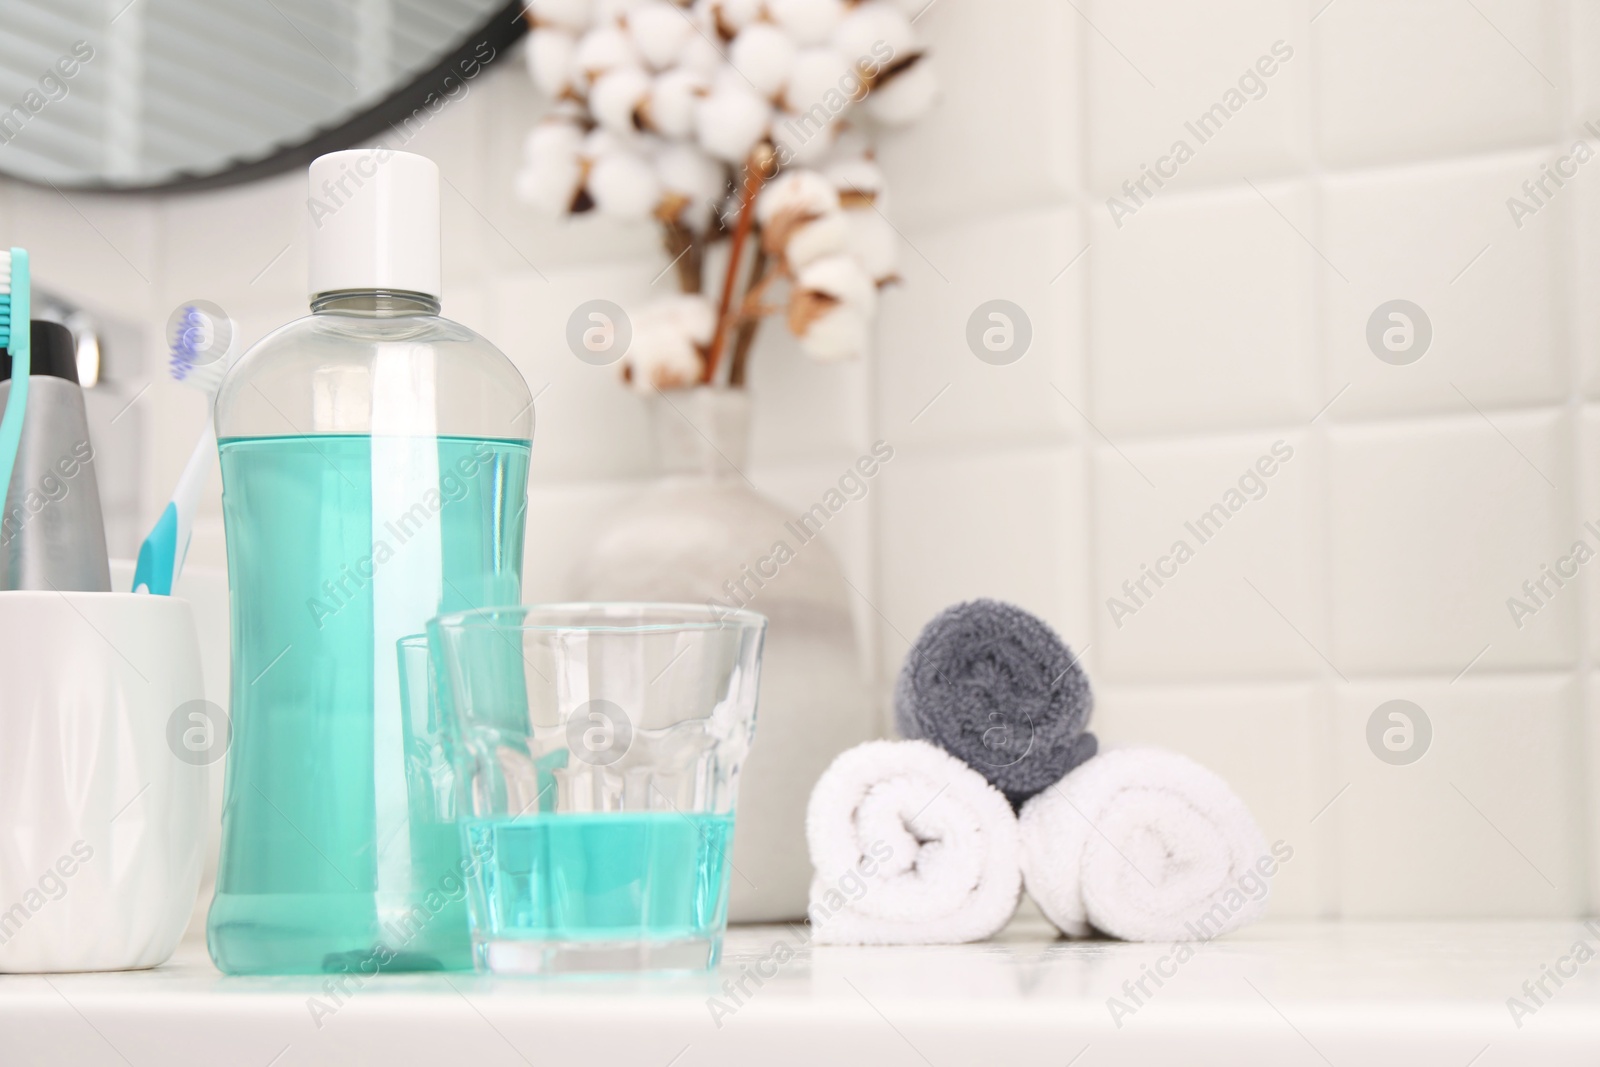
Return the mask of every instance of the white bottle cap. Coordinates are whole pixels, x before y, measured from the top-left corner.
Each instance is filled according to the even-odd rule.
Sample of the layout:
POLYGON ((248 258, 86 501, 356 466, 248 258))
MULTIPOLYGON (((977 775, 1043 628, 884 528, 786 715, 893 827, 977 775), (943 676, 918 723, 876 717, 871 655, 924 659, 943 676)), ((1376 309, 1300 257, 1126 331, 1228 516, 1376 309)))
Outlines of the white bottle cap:
POLYGON ((342 290, 386 289, 440 296, 440 219, 438 166, 428 158, 383 148, 339 151, 316 158, 310 166, 309 225, 309 286, 311 296, 342 290))

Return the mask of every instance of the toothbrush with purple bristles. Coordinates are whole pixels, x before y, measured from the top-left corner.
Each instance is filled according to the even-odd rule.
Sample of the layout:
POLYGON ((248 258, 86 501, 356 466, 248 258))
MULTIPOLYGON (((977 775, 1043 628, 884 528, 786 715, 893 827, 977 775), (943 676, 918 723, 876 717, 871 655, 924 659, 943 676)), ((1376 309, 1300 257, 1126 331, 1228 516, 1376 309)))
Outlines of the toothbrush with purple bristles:
POLYGON ((201 390, 208 397, 208 413, 202 434, 162 515, 139 549, 132 591, 169 596, 183 566, 191 539, 194 516, 217 448, 214 419, 211 413, 221 382, 232 361, 234 325, 226 316, 213 320, 197 306, 186 306, 171 347, 169 371, 174 379, 201 390))

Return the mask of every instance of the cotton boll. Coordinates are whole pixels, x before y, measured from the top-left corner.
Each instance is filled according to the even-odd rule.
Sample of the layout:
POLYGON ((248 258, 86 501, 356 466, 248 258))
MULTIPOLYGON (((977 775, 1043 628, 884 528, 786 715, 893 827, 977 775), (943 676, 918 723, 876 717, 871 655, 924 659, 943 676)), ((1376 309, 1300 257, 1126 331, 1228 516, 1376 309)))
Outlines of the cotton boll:
POLYGON ((691 35, 698 35, 688 13, 667 0, 650 0, 626 14, 626 25, 634 47, 654 70, 664 70, 675 63, 691 35))
POLYGON ((659 322, 673 327, 694 344, 702 346, 710 344, 714 333, 716 316, 711 300, 703 294, 676 294, 663 299, 645 310, 646 323, 659 322))
POLYGON ((624 377, 640 392, 687 387, 698 383, 703 373, 706 348, 714 331, 715 314, 708 299, 701 295, 686 294, 667 298, 645 307, 634 316, 632 340, 623 365, 624 377))
POLYGON ((596 23, 620 23, 625 21, 630 14, 650 0, 594 0, 595 17, 596 23))
POLYGON ((559 97, 571 87, 577 39, 569 32, 554 28, 538 28, 531 33, 525 55, 529 74, 536 88, 543 94, 552 98, 559 97))
MULTIPOLYGON (((691 144, 673 143, 666 146, 657 156, 654 161, 666 198, 677 198, 678 204, 671 214, 676 221, 699 233, 705 232, 710 226, 717 203, 727 187, 728 181, 725 165, 711 158, 691 144)), ((670 205, 670 199, 664 199, 663 206, 670 205)))
POLYGON ((523 148, 525 160, 531 163, 548 156, 566 156, 577 157, 583 144, 584 132, 573 123, 548 121, 537 124, 529 133, 525 139, 523 148))
POLYGON ((590 25, 592 13, 589 0, 530 0, 526 9, 535 27, 556 27, 580 33, 590 25))
POLYGON ((655 150, 657 139, 649 135, 630 130, 612 130, 602 126, 597 126, 586 134, 580 149, 580 157, 593 162, 603 156, 626 151, 649 159, 655 150))
POLYGON ((845 16, 845 0, 766 0, 767 15, 800 45, 817 45, 827 41, 845 16))
POLYGON ((849 235, 846 245, 847 249, 879 287, 898 279, 899 237, 880 209, 871 205, 845 209, 842 213, 848 221, 849 235))
POLYGON ((824 168, 823 173, 839 192, 842 201, 847 203, 852 200, 873 204, 881 210, 886 210, 887 179, 881 167, 869 158, 859 157, 835 161, 824 168))
POLYGON ((837 50, 830 48, 804 48, 796 57, 789 80, 782 93, 782 104, 785 110, 798 114, 815 113, 818 108, 829 117, 840 115, 855 101, 863 97, 866 89, 847 61, 837 50))
POLYGON ((635 325, 628 358, 623 363, 625 378, 636 391, 648 395, 657 390, 688 388, 698 383, 703 372, 704 356, 689 342, 665 326, 642 328, 635 325))
POLYGON ((640 59, 627 34, 617 25, 605 25, 591 30, 578 40, 574 61, 577 75, 586 85, 592 83, 608 71, 622 67, 639 66, 640 59))
POLYGON ((772 124, 772 139, 782 165, 814 166, 830 156, 841 127, 841 123, 826 114, 825 109, 821 114, 814 112, 810 115, 778 114, 772 124))
POLYGON ((550 101, 542 121, 560 121, 585 126, 591 123, 586 104, 574 95, 570 93, 563 97, 550 101))
POLYGON ((694 202, 707 203, 714 202, 727 187, 727 174, 725 165, 713 159, 691 144, 674 143, 666 146, 656 158, 655 163, 663 188, 670 192, 677 193, 694 202))
POLYGON ((858 309, 843 305, 831 304, 803 295, 790 301, 790 323, 802 351, 821 362, 839 362, 865 357, 871 350, 873 319, 858 309), (797 329, 796 322, 804 324, 797 329))
POLYGON ((643 219, 649 217, 660 199, 661 187, 656 172, 647 160, 631 152, 612 152, 597 159, 591 169, 585 186, 601 213, 622 219, 643 219))
POLYGON ((841 254, 820 258, 800 272, 793 290, 788 311, 788 321, 803 350, 816 358, 832 361, 864 355, 870 350, 872 324, 876 311, 876 285, 864 267, 852 256, 841 254))
POLYGON ((725 61, 717 46, 699 31, 687 39, 681 50, 676 68, 695 72, 709 79, 721 69, 725 61))
POLYGON ((764 227, 775 226, 782 216, 813 217, 840 210, 840 199, 834 186, 822 175, 810 170, 792 170, 782 174, 766 186, 757 199, 756 210, 756 221, 764 227))
POLYGON ((846 247, 880 287, 898 278, 899 236, 888 220, 889 202, 886 177, 880 167, 869 158, 838 161, 827 168, 824 174, 838 189, 850 231, 846 247))
POLYGON ((877 290, 876 283, 860 262, 852 256, 841 253, 818 259, 799 272, 795 288, 821 294, 860 309, 868 315, 875 314, 877 305, 877 290))
POLYGON ((855 9, 841 21, 831 37, 833 46, 853 62, 859 64, 864 62, 880 66, 910 56, 916 47, 916 34, 907 17, 885 0, 871 0, 855 9))
POLYGON ((768 23, 757 23, 742 30, 733 41, 729 50, 729 62, 761 93, 769 97, 776 97, 788 83, 798 51, 792 39, 780 29, 768 23))
POLYGON ((571 211, 578 194, 582 176, 581 164, 575 157, 568 161, 550 161, 537 165, 526 165, 516 174, 515 191, 520 200, 541 212, 550 215, 560 215, 571 211))
POLYGON ((757 221, 761 224, 763 246, 769 255, 779 257, 791 273, 799 272, 814 262, 847 251, 850 235, 849 225, 841 210, 839 197, 831 182, 815 171, 791 170, 779 176, 761 194, 756 203, 757 221))
POLYGON ((726 40, 731 39, 746 27, 758 21, 762 14, 762 0, 700 0, 695 6, 695 11, 704 28, 719 35, 726 40))
POLYGON ((938 96, 938 85, 933 70, 925 57, 919 57, 908 66, 895 72, 872 90, 866 105, 868 112, 874 119, 891 126, 903 126, 915 121, 930 110, 938 96))
POLYGON ((754 92, 755 88, 744 74, 730 65, 724 64, 713 75, 711 81, 713 91, 724 90, 754 92))
POLYGON ((632 141, 602 127, 598 127, 586 133, 579 148, 580 157, 591 162, 603 156, 632 151, 632 141))
POLYGON ((579 152, 582 135, 577 128, 565 123, 542 123, 530 133, 524 145, 524 163, 516 177, 516 195, 524 202, 547 214, 558 215, 572 210, 582 184, 583 164, 579 152))
POLYGON ((725 82, 697 104, 695 119, 696 133, 701 146, 714 157, 736 164, 744 161, 755 146, 766 134, 772 111, 770 104, 747 87, 741 88, 725 82))
POLYGON ((643 69, 636 67, 619 67, 605 73, 594 84, 589 95, 589 106, 594 117, 603 127, 620 135, 626 135, 638 129, 636 117, 652 87, 652 79, 643 69))
POLYGON ((832 211, 800 224, 791 230, 781 252, 783 259, 791 271, 800 271, 823 258, 849 252, 851 237, 851 227, 844 211, 832 211))
POLYGON ((660 75, 654 80, 643 109, 644 117, 649 128, 667 137, 681 139, 693 135, 695 104, 709 93, 709 81, 697 72, 681 68, 676 68, 660 75))

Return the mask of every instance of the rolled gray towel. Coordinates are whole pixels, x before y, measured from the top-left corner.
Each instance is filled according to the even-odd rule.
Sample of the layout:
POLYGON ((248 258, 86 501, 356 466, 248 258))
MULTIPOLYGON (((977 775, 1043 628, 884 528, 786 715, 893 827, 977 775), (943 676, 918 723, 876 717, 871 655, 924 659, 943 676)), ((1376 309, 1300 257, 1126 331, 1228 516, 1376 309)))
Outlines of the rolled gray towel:
POLYGON ((1089 681, 1077 659, 1049 625, 1017 606, 982 598, 948 608, 930 622, 914 644, 897 681, 894 697, 896 725, 905 738, 929 740, 969 764, 1018 806, 1097 754, 1097 739, 1085 730, 1094 703, 1089 681))

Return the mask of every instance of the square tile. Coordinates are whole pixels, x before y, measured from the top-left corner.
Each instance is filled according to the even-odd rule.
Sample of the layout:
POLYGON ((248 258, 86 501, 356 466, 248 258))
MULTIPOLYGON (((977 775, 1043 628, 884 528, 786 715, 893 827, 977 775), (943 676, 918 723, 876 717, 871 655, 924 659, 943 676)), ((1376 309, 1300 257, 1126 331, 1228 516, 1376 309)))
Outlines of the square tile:
POLYGON ((847 462, 870 446, 868 427, 870 416, 868 381, 876 355, 842 363, 823 363, 802 352, 781 315, 770 316, 761 326, 749 358, 748 388, 752 404, 750 455, 752 465, 792 464, 826 458, 847 462))
POLYGON ((1306 421, 1320 408, 1314 365, 1313 251, 1306 237, 1313 231, 1311 190, 1305 183, 1237 185, 1226 190, 1191 195, 1171 193, 1114 224, 1102 211, 1091 211, 1089 347, 1094 395, 1093 419, 1107 434, 1164 432, 1306 421))
POLYGON ((1095 583, 1094 626, 1096 650, 1105 679, 1120 682, 1313 678, 1325 669, 1319 650, 1325 651, 1313 510, 1320 466, 1306 433, 1260 433, 1237 437, 1096 447, 1094 454, 1095 583))
POLYGON ((495 327, 495 320, 490 313, 491 301, 488 282, 447 286, 441 301, 441 315, 465 326, 493 341, 489 334, 495 327))
POLYGON ((894 678, 909 647, 932 616, 956 603, 985 596, 1011 602, 1045 619, 1077 651, 1089 644, 1086 532, 1082 521, 1087 509, 1082 451, 1072 448, 994 452, 983 455, 938 453, 901 446, 878 475, 880 595, 874 607, 882 622, 884 678, 894 678))
POLYGON ((10 189, 11 208, 5 234, 0 236, 0 245, 25 247, 30 254, 34 284, 66 297, 90 309, 143 321, 151 310, 158 274, 157 235, 159 230, 156 201, 148 196, 115 196, 55 190, 15 184, 10 189))
MULTIPOLYGON (((1600 558, 1600 405, 1584 405, 1579 418, 1579 487, 1571 536, 1561 555, 1568 558, 1565 562, 1560 558, 1543 560, 1537 576, 1548 592, 1561 597, 1571 596, 1582 604, 1586 655, 1591 663, 1600 664, 1600 566, 1593 566, 1600 558), (1579 570, 1574 583, 1569 572, 1579 570), (1579 541, 1586 547, 1580 550, 1579 541)), ((1545 605, 1534 605, 1525 592, 1520 599, 1530 606, 1538 608, 1538 614, 1524 619, 1530 623, 1546 612, 1545 605)), ((1545 592, 1539 592, 1547 603, 1554 599, 1545 592)))
MULTIPOLYGON (((1569 240, 1576 250, 1571 253, 1574 261, 1575 293, 1587 295, 1600 285, 1600 251, 1585 235, 1595 232, 1595 227, 1600 226, 1600 163, 1593 161, 1583 169, 1594 174, 1582 174, 1575 184, 1571 207, 1569 240)), ((1579 390, 1586 399, 1600 399, 1600 306, 1593 300, 1580 298, 1574 300, 1576 327, 1575 347, 1579 390)), ((1594 146, 1600 161, 1600 139, 1595 139, 1594 146)), ((1595 124, 1600 129, 1600 119, 1595 124)))
POLYGON ((1557 38, 1559 5, 1556 0, 1417 0, 1398 4, 1383 0, 1310 0, 1319 8, 1311 23, 1318 67, 1319 137, 1322 160, 1335 165, 1356 165, 1538 143, 1551 139, 1560 126, 1561 87, 1570 83, 1557 38))
MULTIPOLYGON (((1538 177, 1546 154, 1524 153, 1330 177, 1322 184, 1324 266, 1320 276, 1325 305, 1323 340, 1328 362, 1324 387, 1329 397, 1350 386, 1328 413, 1335 420, 1375 414, 1461 410, 1464 396, 1483 406, 1549 402, 1566 396, 1570 379, 1567 285, 1570 257, 1567 248, 1576 203, 1577 187, 1554 188, 1534 214, 1513 218, 1508 199, 1527 196, 1520 184, 1538 177)), ((1599 161, 1578 182, 1600 184, 1599 161)))
POLYGON ((1544 565, 1556 565, 1581 532, 1572 511, 1571 428, 1565 415, 1553 412, 1472 412, 1445 420, 1331 428, 1329 510, 1333 638, 1331 657, 1347 678, 1363 673, 1433 673, 1452 679, 1465 670, 1572 666, 1577 653, 1578 592, 1572 585, 1529 594, 1523 583, 1541 580, 1544 565))
POLYGON ((1581 132, 1582 123, 1600 116, 1600 15, 1600 7, 1587 0, 1568 0, 1565 10, 1565 57, 1572 75, 1572 92, 1574 107, 1573 124, 1574 132, 1581 132))
POLYGON ((1316 916, 1321 911, 1320 885, 1329 875, 1329 843, 1310 820, 1333 789, 1325 787, 1327 772, 1321 765, 1320 717, 1314 685, 1137 687, 1114 684, 1098 687, 1091 726, 1104 747, 1146 745, 1169 749, 1191 757, 1223 778, 1249 807, 1269 844, 1281 840, 1294 849, 1293 857, 1273 880, 1269 915, 1276 917, 1316 916))
POLYGON ((651 266, 640 264, 574 267, 543 276, 503 273, 490 288, 492 329, 486 334, 519 368, 536 399, 536 420, 530 479, 535 483, 644 478, 655 472, 648 399, 622 384, 615 366, 593 366, 578 359, 566 344, 567 321, 581 304, 594 299, 609 300, 625 308, 638 306, 650 298, 651 266))
POLYGON ((160 197, 161 253, 159 286, 165 315, 185 300, 211 300, 231 312, 240 305, 279 301, 295 304, 302 315, 308 307, 308 239, 307 178, 303 167, 290 173, 215 191, 170 194, 160 197))
POLYGON ((1083 287, 1090 257, 1077 212, 1063 209, 1009 213, 981 221, 912 235, 902 250, 902 283, 884 292, 879 329, 879 424, 884 435, 909 444, 938 443, 964 447, 1061 443, 1072 439, 1082 423, 1073 406, 1083 407, 1083 287))
POLYGON ((931 4, 916 23, 940 82, 940 97, 933 110, 906 129, 886 132, 879 138, 880 154, 894 193, 893 220, 903 228, 925 228, 963 217, 987 215, 1001 206, 1024 207, 1049 203, 1078 185, 1080 114, 1077 72, 1082 20, 1070 7, 1047 0, 1011 0, 1003 5, 931 4))
POLYGON ((1589 883, 1587 911, 1590 916, 1600 911, 1600 805, 1595 802, 1600 793, 1596 783, 1600 781, 1600 675, 1590 671, 1585 680, 1583 717, 1580 738, 1583 762, 1582 775, 1580 779, 1584 835, 1589 883))
POLYGON ((1338 828, 1341 913, 1348 917, 1535 917, 1580 915, 1586 907, 1577 686, 1571 679, 1536 675, 1467 677, 1455 683, 1401 679, 1339 686, 1336 694, 1337 778, 1348 785, 1323 815, 1338 828), (1375 755, 1374 746, 1397 762, 1421 750, 1415 762, 1393 763, 1375 755), (1421 708, 1422 717, 1408 707, 1383 707, 1397 699, 1421 708))
POLYGON ((1309 162, 1311 61, 1309 14, 1304 0, 1223 0, 1202 5, 1175 0, 1140 0, 1134 3, 1095 0, 1082 6, 1096 30, 1085 41, 1087 152, 1090 187, 1103 195, 1123 195, 1123 182, 1139 182, 1149 167, 1160 181, 1170 180, 1173 190, 1192 189, 1197 183, 1236 182, 1242 173, 1258 178, 1300 170, 1309 162))

